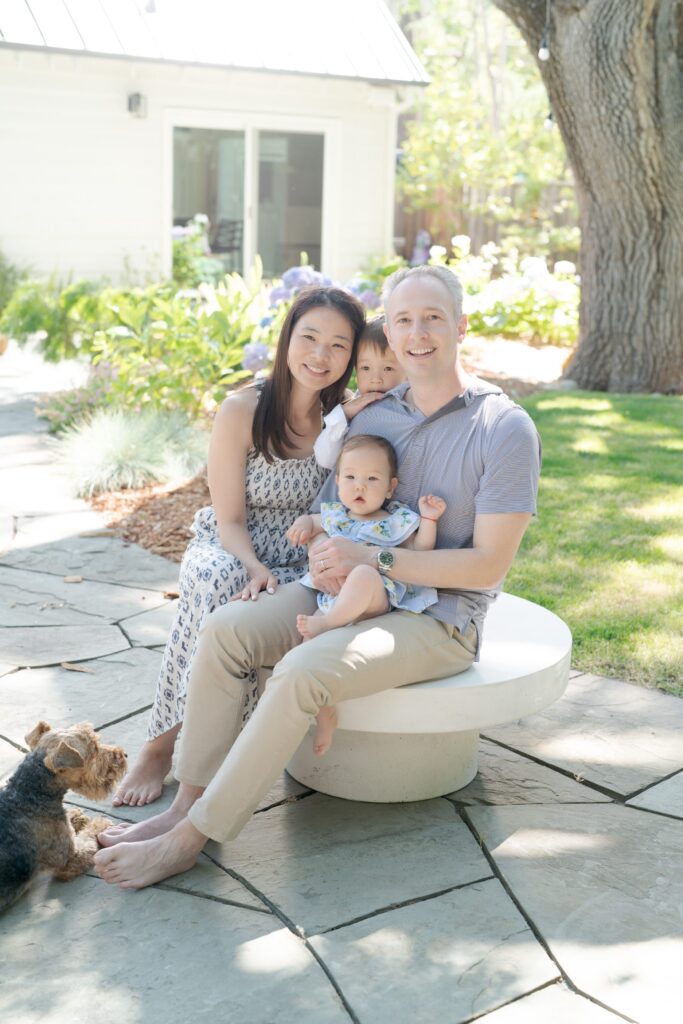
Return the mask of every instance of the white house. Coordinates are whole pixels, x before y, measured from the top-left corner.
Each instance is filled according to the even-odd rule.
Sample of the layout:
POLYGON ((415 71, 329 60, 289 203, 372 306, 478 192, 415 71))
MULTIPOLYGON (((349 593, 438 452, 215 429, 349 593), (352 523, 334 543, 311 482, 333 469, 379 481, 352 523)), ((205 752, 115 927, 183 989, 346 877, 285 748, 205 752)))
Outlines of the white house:
POLYGON ((0 248, 11 261, 30 265, 35 274, 119 280, 126 274, 153 276, 170 271, 172 228, 200 212, 210 216, 210 243, 229 268, 245 270, 259 252, 267 274, 277 275, 306 251, 312 264, 335 278, 346 279, 368 256, 390 252, 393 230, 396 118, 407 87, 425 84, 426 74, 382 0, 2 0, 0 7, 0 248))

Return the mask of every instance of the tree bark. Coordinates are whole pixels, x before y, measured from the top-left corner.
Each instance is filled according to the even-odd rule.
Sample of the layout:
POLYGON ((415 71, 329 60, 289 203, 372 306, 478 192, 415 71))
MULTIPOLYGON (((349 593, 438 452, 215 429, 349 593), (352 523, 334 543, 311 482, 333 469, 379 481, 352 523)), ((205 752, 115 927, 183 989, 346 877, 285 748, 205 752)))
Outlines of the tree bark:
MULTIPOLYGON (((683 0, 551 0, 550 60, 538 63, 575 177, 581 224, 581 297, 579 346, 565 376, 593 390, 683 392, 683 0)), ((545 28, 546 0, 492 0, 520 30, 535 57, 545 28)))

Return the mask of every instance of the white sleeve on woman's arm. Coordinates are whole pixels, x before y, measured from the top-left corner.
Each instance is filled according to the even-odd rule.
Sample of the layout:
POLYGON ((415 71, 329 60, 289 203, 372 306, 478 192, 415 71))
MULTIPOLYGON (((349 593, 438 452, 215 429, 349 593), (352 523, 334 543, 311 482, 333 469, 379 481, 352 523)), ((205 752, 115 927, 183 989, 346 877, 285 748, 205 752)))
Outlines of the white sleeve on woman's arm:
POLYGON ((341 404, 335 407, 324 419, 325 427, 314 443, 314 454, 319 465, 328 469, 333 469, 337 462, 349 425, 341 404))

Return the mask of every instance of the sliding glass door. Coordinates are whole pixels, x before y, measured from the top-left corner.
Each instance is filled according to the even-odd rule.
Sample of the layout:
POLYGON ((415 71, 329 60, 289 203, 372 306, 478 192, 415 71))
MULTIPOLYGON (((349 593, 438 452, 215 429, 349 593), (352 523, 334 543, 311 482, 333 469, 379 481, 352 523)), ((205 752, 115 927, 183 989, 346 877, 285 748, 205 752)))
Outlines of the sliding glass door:
POLYGON ((184 226, 198 213, 209 217, 208 240, 212 255, 222 260, 227 270, 245 271, 257 252, 261 257, 266 277, 277 277, 289 266, 297 264, 303 251, 311 264, 320 268, 322 249, 324 134, 253 129, 231 130, 175 126, 173 130, 173 225, 184 226))

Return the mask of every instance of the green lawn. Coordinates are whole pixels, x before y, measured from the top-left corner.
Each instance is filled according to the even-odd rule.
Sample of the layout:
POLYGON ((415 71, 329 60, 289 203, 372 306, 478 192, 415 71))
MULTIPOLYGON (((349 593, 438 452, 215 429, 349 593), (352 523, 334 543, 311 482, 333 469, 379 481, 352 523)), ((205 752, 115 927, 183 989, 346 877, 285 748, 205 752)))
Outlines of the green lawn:
POLYGON ((507 579, 506 590, 551 608, 569 624, 574 636, 573 665, 579 669, 658 687, 683 696, 683 397, 638 396, 580 392, 544 392, 521 402, 536 422, 544 444, 544 459, 539 498, 539 514, 528 530, 519 555, 507 579))

